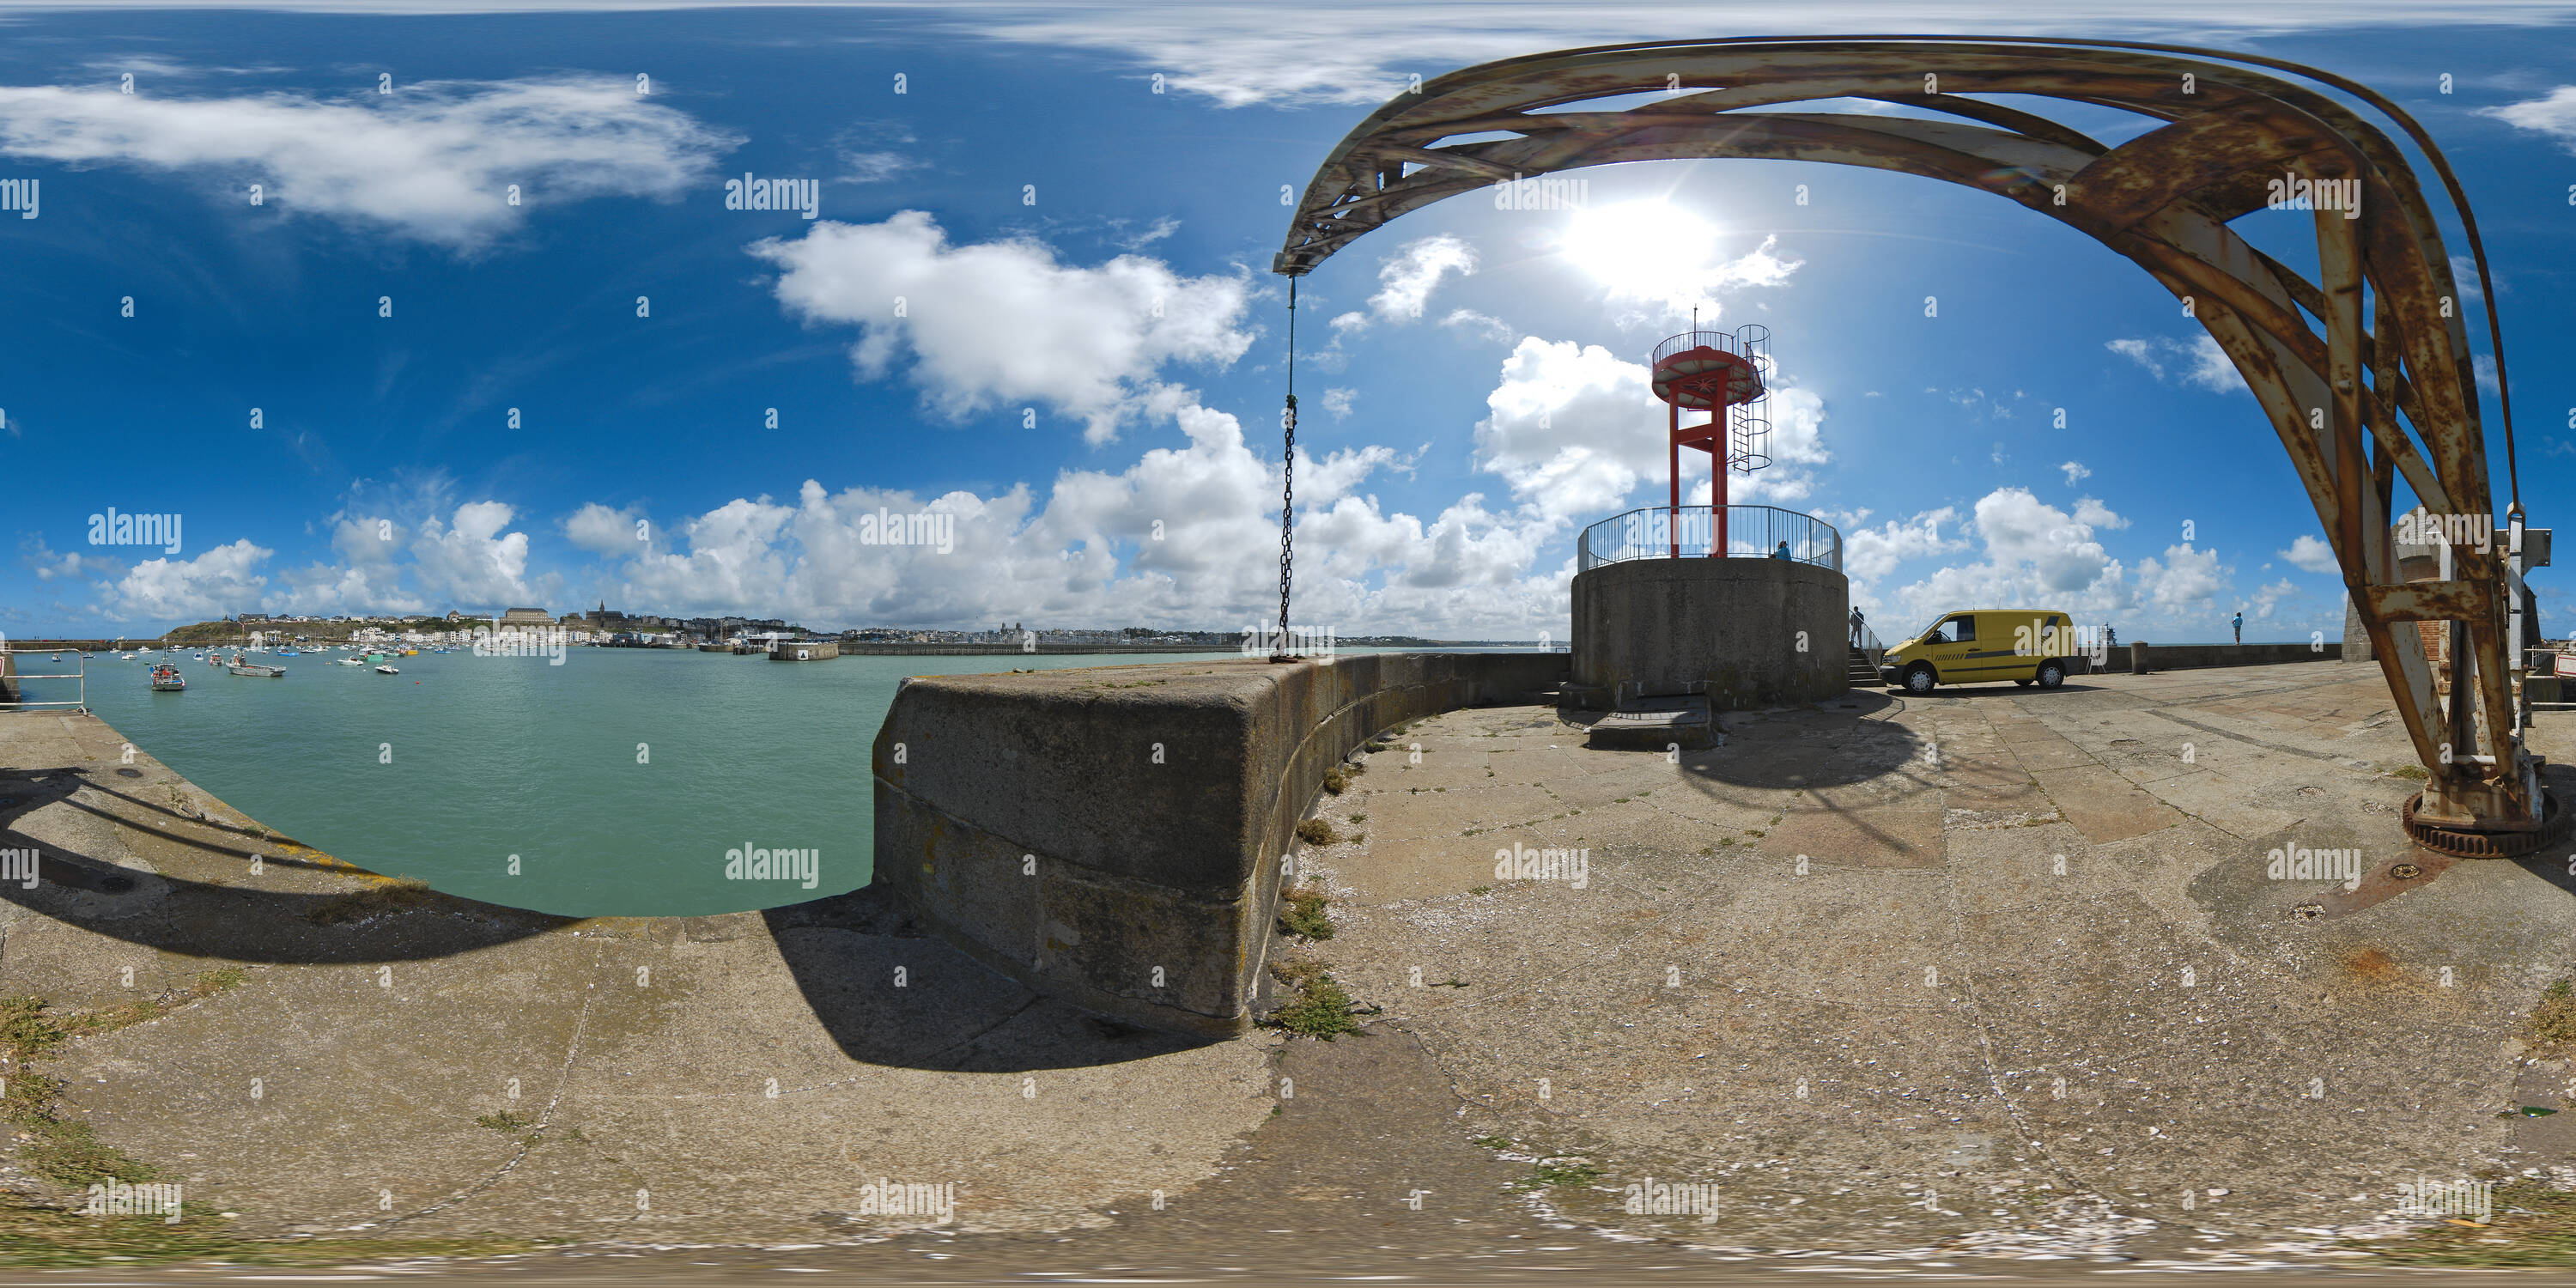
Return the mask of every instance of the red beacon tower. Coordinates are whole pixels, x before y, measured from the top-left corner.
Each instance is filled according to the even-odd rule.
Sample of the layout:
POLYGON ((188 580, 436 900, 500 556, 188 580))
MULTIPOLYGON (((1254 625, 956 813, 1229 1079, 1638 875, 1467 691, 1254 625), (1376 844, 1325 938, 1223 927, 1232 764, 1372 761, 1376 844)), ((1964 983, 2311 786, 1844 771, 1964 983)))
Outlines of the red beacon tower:
POLYGON ((1652 391, 1669 406, 1671 556, 1681 557, 1683 516, 1679 483, 1679 453, 1685 446, 1711 453, 1712 486, 1710 558, 1728 556, 1727 494, 1729 474, 1748 475, 1769 465, 1768 379, 1772 371, 1768 327, 1752 323, 1730 332, 1697 329, 1665 339, 1653 352, 1652 391), (1707 421, 1685 425, 1681 416, 1685 410, 1709 413, 1707 421))

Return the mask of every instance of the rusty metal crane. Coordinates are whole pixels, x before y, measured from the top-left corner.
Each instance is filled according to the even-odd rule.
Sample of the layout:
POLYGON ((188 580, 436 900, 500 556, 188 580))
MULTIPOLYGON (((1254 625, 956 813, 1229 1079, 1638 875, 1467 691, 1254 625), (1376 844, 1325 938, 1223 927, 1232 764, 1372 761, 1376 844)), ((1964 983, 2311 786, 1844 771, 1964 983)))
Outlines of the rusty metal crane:
MULTIPOLYGON (((1721 39, 1606 46, 1496 61, 1444 75, 1390 100, 1349 133, 1316 172, 1273 267, 1293 280, 1368 231, 1438 199, 1584 166, 1674 158, 1754 158, 1831 162, 1923 175, 1991 192, 2081 230, 2136 262, 2181 298, 2245 377, 2305 483, 2429 781, 2403 812, 2407 832, 2426 847, 2471 858, 2526 854, 2565 836, 2570 819, 2540 783, 2517 703, 2522 513, 2514 477, 2505 550, 2450 559, 2437 581, 2402 581, 2389 528, 2393 479, 2400 475, 2430 514, 2492 516, 2485 442, 2458 286, 2432 209, 2397 143, 2316 84, 2343 92, 2394 121, 2430 160, 2458 214, 2485 285, 2487 261, 2463 192, 2429 135, 2394 105, 2352 81, 2292 63, 2219 51, 2134 43, 1915 36, 1721 39), (2353 210, 2312 202, 2319 264, 2315 281, 2247 244, 2227 223, 2292 191, 2351 194, 2353 210), (2040 96, 2124 109, 2164 123, 2117 148, 2040 116, 1975 95, 2040 96), (1955 118, 1758 109, 1841 98, 1876 100, 1955 118), (1582 104, 1648 94, 1651 101, 1594 111, 1582 104), (2413 623, 2436 623, 2432 662, 2413 623)), ((2501 386, 2504 351, 2490 305, 2489 329, 2501 386)), ((2510 472, 2511 404, 2501 398, 2510 472)))

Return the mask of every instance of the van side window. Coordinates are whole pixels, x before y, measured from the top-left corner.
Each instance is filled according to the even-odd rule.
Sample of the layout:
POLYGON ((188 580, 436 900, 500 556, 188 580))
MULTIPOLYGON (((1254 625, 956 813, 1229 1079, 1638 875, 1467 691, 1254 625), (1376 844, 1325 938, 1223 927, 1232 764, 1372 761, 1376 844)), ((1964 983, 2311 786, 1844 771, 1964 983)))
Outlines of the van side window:
POLYGON ((1963 616, 1952 618, 1949 624, 1951 628, 1950 635, 1954 642, 1972 642, 1976 639, 1975 620, 1972 616, 1963 616))

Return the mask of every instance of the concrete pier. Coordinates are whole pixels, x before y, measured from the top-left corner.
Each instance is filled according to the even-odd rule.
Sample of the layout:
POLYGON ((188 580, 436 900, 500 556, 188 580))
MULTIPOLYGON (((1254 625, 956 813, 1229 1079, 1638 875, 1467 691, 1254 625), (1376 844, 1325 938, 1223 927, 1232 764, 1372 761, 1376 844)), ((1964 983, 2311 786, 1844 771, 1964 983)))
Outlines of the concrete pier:
MULTIPOLYGON (((2395 1211, 2400 1181, 2471 1176, 2576 1187, 2576 1113, 2526 1117, 2516 1106, 2564 1107, 2571 1052, 2535 1046, 2525 1021, 2576 938, 2565 845, 2523 862, 2449 863, 2400 842, 2394 804, 2420 784, 2375 666, 2331 663, 2076 677, 2056 692, 1966 687, 1919 699, 1871 693, 1726 719, 1722 745, 1681 758, 1585 748, 1584 715, 1526 702, 1425 712, 1384 752, 1327 737, 1310 755, 1368 764, 1343 794, 1281 793, 1349 838, 1297 856, 1333 894, 1334 938, 1288 948, 1352 990, 1367 1033, 1335 1042, 1170 1037, 1067 1006, 949 945, 880 892, 731 917, 568 921, 400 890, 243 818, 93 718, 0 713, 0 849, 42 851, 38 885, 0 884, 0 991, 117 1021, 39 1059, 66 1116, 186 1186, 190 1207, 256 1237, 494 1236, 673 1247, 669 1258, 544 1262, 701 1281, 711 1260, 774 1279, 782 1259, 879 1276, 1174 1275, 1247 1264, 1353 1275, 1587 1267, 1628 1283, 1652 1265, 1742 1273, 1742 1257, 1786 1253, 1806 1273, 1838 1256, 2010 1272, 1985 1257, 2132 1258, 2124 1268, 2375 1264, 2374 1242, 2447 1222, 2395 1211), (955 1184, 953 1223, 864 1214, 858 1187, 877 1178, 955 1184), (1719 1187, 1708 1217, 1629 1209, 1647 1181, 1719 1187), (2359 882, 2269 872, 2273 851, 2354 856, 2359 882), (227 966, 239 980, 199 995, 194 983, 227 966)), ((1245 807, 1306 759, 1277 744, 1257 769, 1153 786, 1132 698, 1247 730, 1302 710, 1353 711, 1340 730, 1411 708, 1395 672, 1258 688, 1181 663, 1083 672, 1094 688, 1026 689, 1018 740, 950 735, 934 716, 1001 700, 1023 676, 915 682, 913 806, 966 805, 983 837, 1005 839, 1006 788, 961 796, 945 775, 1021 776, 1037 799, 1008 826, 1052 839, 1068 817, 1166 860, 1207 853, 1157 815, 1245 807), (1130 754, 1138 768, 1076 775, 1035 763, 1090 747, 1130 754)), ((2532 736, 2558 792, 2576 790, 2576 713, 2541 713, 2532 736)), ((19 1164, 0 1139, 0 1188, 63 1199, 19 1164)))
MULTIPOLYGON (((1311 854, 1336 896, 1337 935, 1313 950, 1383 1027, 1421 1034, 1476 1129, 1529 1154, 1576 1153, 1606 1179, 1558 1197, 1567 1219, 1700 1244, 1824 1248, 1855 1238, 1961 1253, 2155 1256, 2225 1266, 2217 1250, 2261 1245, 2288 1259, 2402 1231, 2400 1180, 2539 1174, 2538 1187, 2576 1188, 2576 1113, 2526 1118, 2512 1106, 2568 1110, 2569 1051, 2534 1049, 2525 1019, 2550 981, 2576 972, 2563 948, 2576 927, 2565 844, 2527 861, 2454 862, 2406 844, 2395 811, 2422 780, 2377 666, 2329 663, 2072 678, 2057 692, 1964 688, 1921 699, 1870 693, 1804 708, 1726 716, 1724 746, 1681 757, 1597 750, 1543 709, 1462 710, 1415 727, 1423 757, 1381 751, 1323 816, 1364 839, 1311 854), (1619 1187, 1643 1178, 1720 1181, 1727 1199, 1712 1219, 1623 1212, 1619 1187), (2345 872, 2284 867, 2298 853, 2349 859, 2345 872)), ((2558 792, 2575 786, 2576 715, 2543 714, 2533 736, 2558 792)))
POLYGON ((903 685, 875 742, 877 885, 968 952, 1034 989, 1137 1022, 1220 1036, 1248 1029, 1294 829, 1319 791, 1325 771, 1386 727, 1461 706, 1528 701, 1563 678, 1564 654, 1375 653, 1279 664, 1255 660, 1068 669, 1025 674, 915 677, 903 685))

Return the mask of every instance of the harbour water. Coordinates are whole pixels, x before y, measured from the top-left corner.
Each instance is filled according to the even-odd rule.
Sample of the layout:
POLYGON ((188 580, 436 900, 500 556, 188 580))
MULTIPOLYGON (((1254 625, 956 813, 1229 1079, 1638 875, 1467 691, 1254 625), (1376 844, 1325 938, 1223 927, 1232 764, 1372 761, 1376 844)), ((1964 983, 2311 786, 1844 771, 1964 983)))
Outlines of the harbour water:
MULTIPOLYGON (((429 653, 392 659, 399 676, 334 663, 346 653, 251 656, 289 669, 282 679, 240 677, 181 654, 185 693, 150 693, 147 664, 102 653, 88 661, 90 708, 181 774, 277 832, 374 872, 415 878, 462 897, 568 915, 710 915, 800 902, 864 886, 872 869, 871 745, 903 676, 1235 658, 1232 652, 1177 656, 889 656, 787 664, 752 656, 659 650, 570 648, 563 661, 429 653), (814 851, 813 877, 727 878, 728 850, 814 851)), ((29 684, 27 698, 71 697, 55 685, 29 684)))

